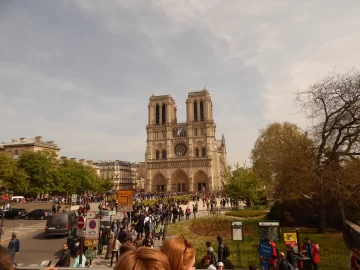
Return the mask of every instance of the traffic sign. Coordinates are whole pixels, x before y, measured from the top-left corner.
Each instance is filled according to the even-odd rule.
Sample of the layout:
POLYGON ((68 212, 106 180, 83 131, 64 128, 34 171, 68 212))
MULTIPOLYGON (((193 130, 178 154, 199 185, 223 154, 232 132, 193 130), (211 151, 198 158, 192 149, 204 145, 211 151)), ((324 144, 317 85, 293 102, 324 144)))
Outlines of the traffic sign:
POLYGON ((81 237, 85 237, 85 231, 81 229, 77 229, 76 232, 76 236, 81 237))
POLYGON ((79 216, 77 220, 77 226, 79 229, 83 229, 85 225, 85 218, 83 216, 79 216))
POLYGON ((119 190, 117 196, 118 194, 118 205, 122 207, 131 206, 132 204, 132 198, 133 194, 132 190, 119 190))
POLYGON ((99 237, 99 233, 100 221, 98 218, 90 218, 86 219, 85 237, 87 239, 96 239, 96 241, 99 237))

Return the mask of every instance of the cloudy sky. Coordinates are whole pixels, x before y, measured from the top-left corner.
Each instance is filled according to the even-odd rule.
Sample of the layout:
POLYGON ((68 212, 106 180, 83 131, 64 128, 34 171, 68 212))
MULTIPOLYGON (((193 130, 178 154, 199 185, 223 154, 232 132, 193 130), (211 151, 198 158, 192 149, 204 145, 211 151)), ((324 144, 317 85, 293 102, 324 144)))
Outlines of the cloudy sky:
POLYGON ((132 161, 143 161, 145 148, 148 100, 153 92, 157 95, 168 94, 173 95, 178 107, 178 120, 185 120, 185 101, 189 91, 201 90, 206 86, 212 97, 218 138, 224 133, 226 137, 229 163, 242 162, 248 159, 251 149, 260 129, 275 121, 290 121, 306 126, 302 115, 293 103, 293 93, 299 89, 305 89, 331 71, 342 72, 360 66, 360 26, 360 1, 258 1, 236 0, 65 0, 0 0, 0 141, 9 141, 13 138, 41 136, 46 140, 54 140, 62 148, 61 155, 97 160, 102 159, 120 159, 132 161))

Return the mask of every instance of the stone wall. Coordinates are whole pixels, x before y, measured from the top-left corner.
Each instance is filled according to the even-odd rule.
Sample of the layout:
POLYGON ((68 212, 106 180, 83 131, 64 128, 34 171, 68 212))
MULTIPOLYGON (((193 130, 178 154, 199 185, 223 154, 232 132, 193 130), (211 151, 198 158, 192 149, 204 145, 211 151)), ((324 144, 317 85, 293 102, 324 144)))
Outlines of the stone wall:
POLYGON ((349 221, 346 221, 346 226, 345 228, 351 237, 352 238, 352 242, 357 246, 355 247, 360 247, 360 226, 357 225, 349 221))

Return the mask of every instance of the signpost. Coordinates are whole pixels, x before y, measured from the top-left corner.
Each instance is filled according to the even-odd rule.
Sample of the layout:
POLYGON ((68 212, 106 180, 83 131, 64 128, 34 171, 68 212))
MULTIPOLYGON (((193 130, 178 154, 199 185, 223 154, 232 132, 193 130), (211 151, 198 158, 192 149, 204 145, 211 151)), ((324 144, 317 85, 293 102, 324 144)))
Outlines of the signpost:
POLYGON ((72 195, 71 199, 72 203, 76 203, 77 201, 77 194, 72 194, 72 195))
POLYGON ((129 224, 131 224, 131 215, 133 199, 133 191, 131 190, 119 190, 118 193, 118 205, 121 210, 126 209, 127 212, 130 212, 129 219, 129 224))
POLYGON ((85 223, 85 218, 83 216, 79 216, 77 220, 77 225, 78 229, 84 229, 85 223))
POLYGON ((125 207, 127 208, 132 206, 132 198, 133 194, 132 190, 119 190, 118 193, 118 206, 121 207, 125 207))
POLYGON ((280 222, 278 221, 262 221, 258 222, 259 231, 259 235, 260 241, 264 240, 271 241, 280 241, 280 222))
POLYGON ((85 226, 85 218, 83 216, 79 216, 77 220, 77 225, 78 229, 77 229, 76 233, 80 238, 80 262, 79 260, 80 266, 82 263, 82 258, 84 246, 84 230, 83 230, 85 226))
POLYGON ((297 254, 299 253, 298 240, 298 233, 297 231, 295 232, 288 232, 283 234, 285 243, 285 245, 291 246, 293 249, 295 254, 297 254))
POLYGON ((85 237, 87 239, 98 240, 99 236, 99 234, 100 220, 97 218, 89 218, 87 219, 86 220, 85 237))
POLYGON ((243 223, 240 221, 233 221, 231 222, 232 234, 232 240, 237 241, 237 254, 239 255, 238 258, 238 265, 240 268, 240 241, 244 240, 243 239, 243 223))

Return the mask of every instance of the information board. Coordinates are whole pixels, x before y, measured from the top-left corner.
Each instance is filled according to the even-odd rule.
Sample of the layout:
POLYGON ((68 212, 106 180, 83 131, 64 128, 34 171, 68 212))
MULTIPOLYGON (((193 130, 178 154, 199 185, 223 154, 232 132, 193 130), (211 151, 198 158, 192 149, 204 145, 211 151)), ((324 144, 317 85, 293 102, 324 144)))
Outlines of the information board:
POLYGON ((260 241, 265 240, 280 241, 280 222, 278 221, 262 221, 258 223, 259 229, 259 235, 260 241))
POLYGON ((118 206, 121 207, 131 207, 132 205, 132 198, 133 194, 132 190, 119 190, 118 193, 118 206))
POLYGON ((231 225, 232 227, 232 240, 239 241, 243 240, 243 223, 240 221, 232 221, 231 225))

